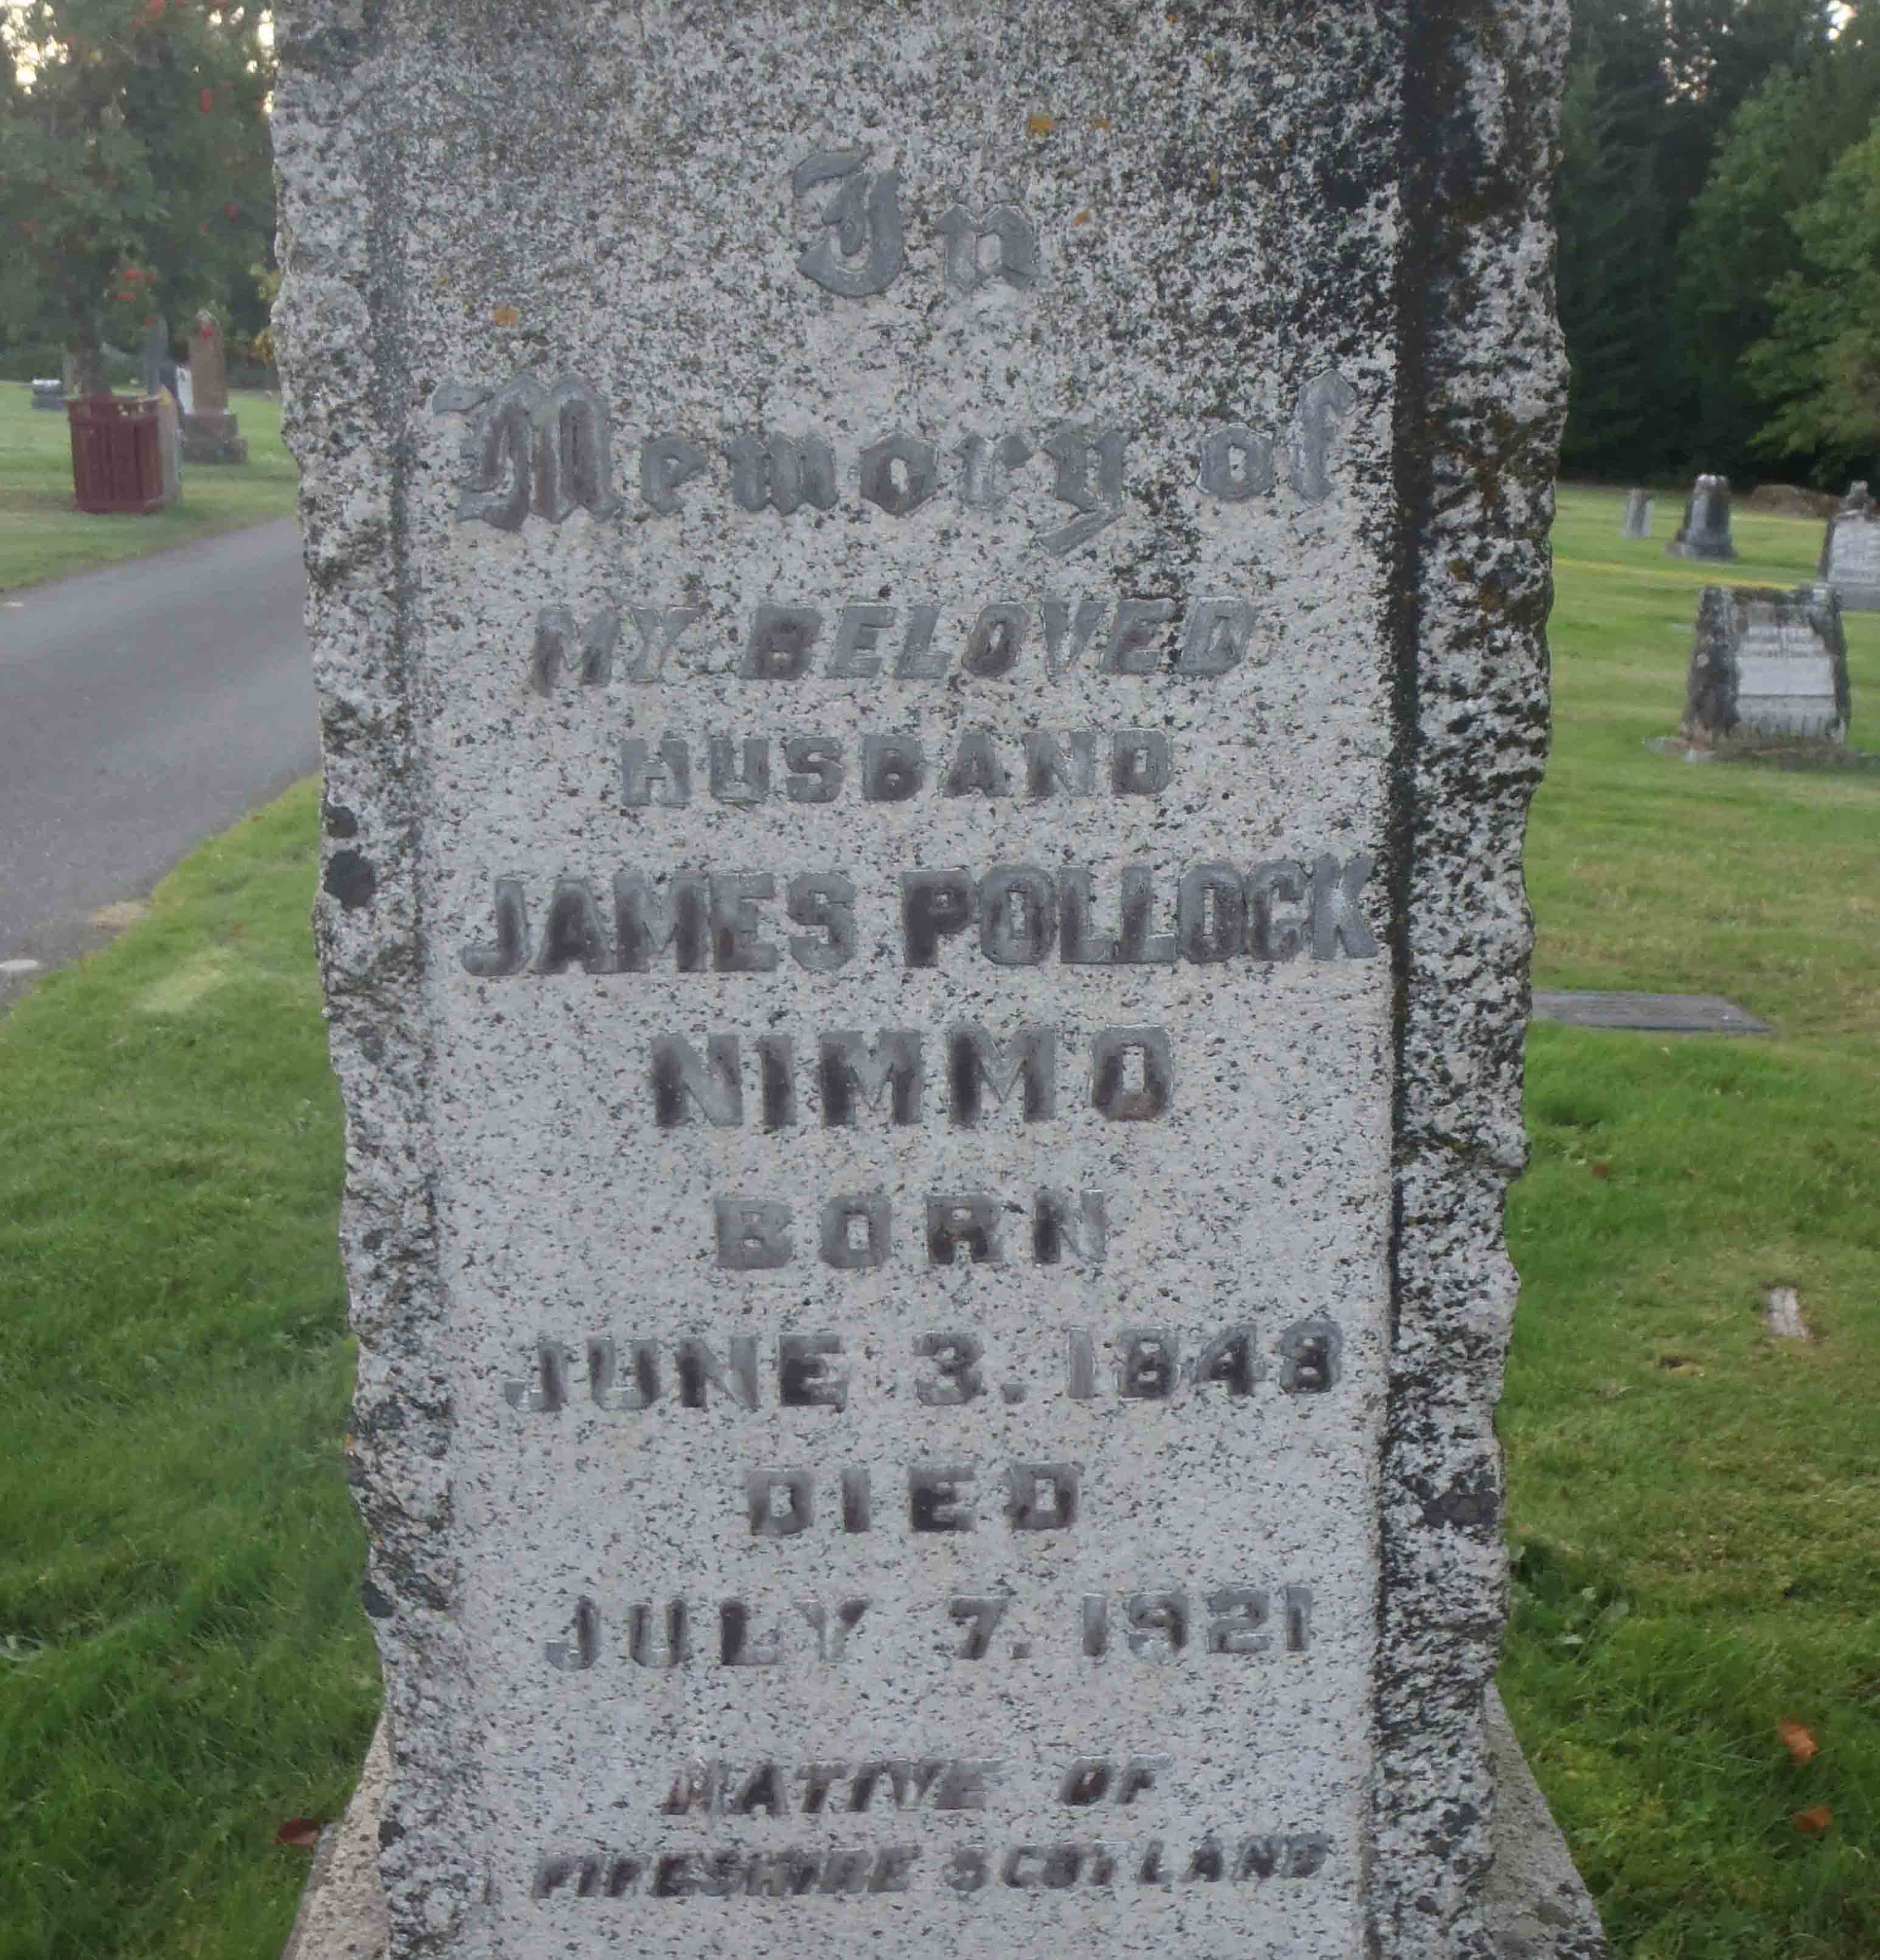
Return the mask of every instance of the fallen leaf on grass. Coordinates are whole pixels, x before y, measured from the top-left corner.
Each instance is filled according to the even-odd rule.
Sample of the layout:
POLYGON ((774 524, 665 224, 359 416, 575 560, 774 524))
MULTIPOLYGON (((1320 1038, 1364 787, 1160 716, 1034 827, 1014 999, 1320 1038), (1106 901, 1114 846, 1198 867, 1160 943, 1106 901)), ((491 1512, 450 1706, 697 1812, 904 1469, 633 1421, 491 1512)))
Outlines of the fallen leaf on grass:
POLYGON ((1805 1765, 1818 1752, 1819 1745, 1809 1730, 1795 1718, 1784 1718, 1777 1723, 1777 1732, 1792 1761, 1798 1765, 1805 1765))
POLYGON ((319 1820, 298 1816, 287 1820, 279 1827, 276 1834, 277 1843, 294 1848, 312 1849, 317 1845, 322 1827, 319 1820))
POLYGON ((1832 1812, 1830 1807, 1824 1804, 1817 1804, 1796 1812, 1792 1818, 1793 1828, 1803 1834, 1818 1838, 1825 1834, 1832 1821, 1832 1812))
POLYGON ((1610 1176, 1610 1165, 1604 1160, 1593 1162, 1591 1166, 1592 1173, 1595 1178, 1605 1179, 1610 1176))

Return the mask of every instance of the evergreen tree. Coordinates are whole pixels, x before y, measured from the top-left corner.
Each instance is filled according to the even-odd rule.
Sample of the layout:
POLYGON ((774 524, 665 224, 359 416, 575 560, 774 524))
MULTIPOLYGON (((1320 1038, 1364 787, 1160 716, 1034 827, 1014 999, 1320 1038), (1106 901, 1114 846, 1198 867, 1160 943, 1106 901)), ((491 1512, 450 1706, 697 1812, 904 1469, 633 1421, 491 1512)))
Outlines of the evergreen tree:
POLYGON ((0 339, 59 339, 77 357, 82 383, 98 385, 100 348, 106 339, 135 346, 146 320, 161 310, 177 323, 202 304, 233 310, 237 326, 257 310, 250 266, 269 253, 274 198, 265 106, 273 75, 258 8, 188 0, 27 0, 0 12, 0 237, 6 241, 7 277, 0 282, 0 339))
POLYGON ((1790 218, 1819 196, 1836 159, 1863 135, 1880 104, 1880 65, 1850 36, 1798 74, 1780 70, 1743 102, 1731 120, 1679 243, 1675 326, 1693 383, 1693 431, 1699 454, 1728 459, 1745 456, 1766 414, 1744 363, 1749 347, 1769 334, 1774 322, 1773 290, 1801 265, 1801 247, 1790 218))
POLYGON ((1754 422, 1740 390, 1714 405, 1745 341, 1728 344, 1729 309, 1758 300, 1765 286, 1758 266, 1742 254, 1719 271, 1725 244, 1720 223, 1697 253, 1684 298, 1703 295, 1703 340, 1681 308, 1679 244, 1720 138, 1743 102, 1778 68, 1808 72, 1835 45, 1827 0, 1576 0, 1556 216, 1560 240, 1557 291, 1575 387, 1563 453, 1569 469, 1631 477, 1697 467, 1735 470, 1754 422))
POLYGON ((1792 218, 1802 263, 1777 282, 1771 295, 1771 332, 1750 351, 1748 364, 1751 383, 1772 412, 1757 439, 1757 447, 1772 454, 1818 457, 1826 471, 1872 473, 1875 451, 1880 451, 1880 119, 1862 140, 1846 151, 1829 173, 1820 196, 1792 218))
POLYGON ((1558 306, 1571 369, 1569 416, 1563 441, 1563 468, 1595 473, 1615 466, 1646 474, 1659 459, 1665 360, 1659 279, 1665 256, 1665 212, 1654 184, 1652 150, 1620 133, 1639 122, 1639 84, 1612 85, 1595 47, 1570 67, 1562 107, 1560 167, 1556 185, 1558 306))

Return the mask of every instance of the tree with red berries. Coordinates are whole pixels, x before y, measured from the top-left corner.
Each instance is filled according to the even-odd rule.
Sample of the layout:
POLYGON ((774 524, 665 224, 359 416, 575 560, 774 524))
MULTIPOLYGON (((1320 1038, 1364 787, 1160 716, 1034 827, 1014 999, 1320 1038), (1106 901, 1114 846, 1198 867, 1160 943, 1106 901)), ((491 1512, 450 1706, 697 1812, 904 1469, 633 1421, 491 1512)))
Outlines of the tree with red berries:
POLYGON ((0 344, 59 340, 76 360, 81 387, 102 386, 100 350, 106 342, 135 348, 149 319, 161 313, 179 326, 200 306, 215 307, 237 332, 263 323, 252 268, 270 253, 275 215, 266 105, 274 73, 263 8, 192 0, 31 0, 0 8, 0 344))

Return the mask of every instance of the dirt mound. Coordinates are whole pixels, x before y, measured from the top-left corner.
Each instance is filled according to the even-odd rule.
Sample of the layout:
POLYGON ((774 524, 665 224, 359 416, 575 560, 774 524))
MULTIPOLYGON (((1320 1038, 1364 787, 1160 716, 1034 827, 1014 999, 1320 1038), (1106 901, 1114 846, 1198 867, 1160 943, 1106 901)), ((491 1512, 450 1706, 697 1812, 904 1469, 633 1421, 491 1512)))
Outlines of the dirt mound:
POLYGON ((1816 492, 1787 484, 1763 484, 1743 499, 1743 508, 1759 514, 1799 518, 1826 519, 1837 508, 1840 500, 1831 493, 1816 492))

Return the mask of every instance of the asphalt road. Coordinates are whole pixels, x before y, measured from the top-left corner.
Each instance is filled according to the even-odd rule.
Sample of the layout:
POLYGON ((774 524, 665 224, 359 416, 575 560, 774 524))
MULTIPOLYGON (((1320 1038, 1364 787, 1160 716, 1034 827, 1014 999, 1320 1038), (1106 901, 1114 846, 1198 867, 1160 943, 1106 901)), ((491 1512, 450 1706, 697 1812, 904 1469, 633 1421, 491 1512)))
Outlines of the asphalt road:
POLYGON ((109 930, 94 921, 103 908, 142 897, 189 850, 317 765, 315 707, 301 614, 303 581, 296 526, 290 520, 270 523, 136 562, 0 596, 0 1009, 27 976, 5 971, 9 962, 57 965, 100 944, 109 930))

